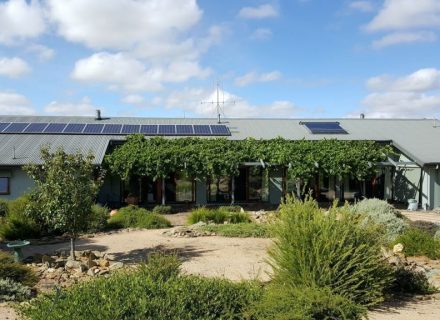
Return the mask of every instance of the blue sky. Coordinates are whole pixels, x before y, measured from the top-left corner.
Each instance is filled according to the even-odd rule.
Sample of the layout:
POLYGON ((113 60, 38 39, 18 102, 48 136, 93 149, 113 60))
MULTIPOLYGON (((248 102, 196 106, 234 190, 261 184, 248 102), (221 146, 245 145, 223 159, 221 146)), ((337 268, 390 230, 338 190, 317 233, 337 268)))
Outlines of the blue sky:
POLYGON ((221 112, 227 117, 358 117, 359 113, 365 113, 367 117, 438 117, 440 112, 440 64, 439 60, 440 0, 229 0, 217 1, 209 0, 10 0, 0 2, 0 114, 71 115, 92 115, 98 107, 108 116, 197 117, 216 117, 215 106, 204 102, 215 101, 215 85, 220 82, 222 89, 221 100, 225 102, 221 112))

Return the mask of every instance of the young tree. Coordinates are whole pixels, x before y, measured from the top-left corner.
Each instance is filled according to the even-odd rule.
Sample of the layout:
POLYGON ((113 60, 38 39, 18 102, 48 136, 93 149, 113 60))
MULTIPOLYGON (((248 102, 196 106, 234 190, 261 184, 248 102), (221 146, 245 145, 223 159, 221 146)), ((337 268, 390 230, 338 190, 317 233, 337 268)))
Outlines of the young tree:
POLYGON ((99 188, 101 181, 101 174, 96 175, 92 155, 85 156, 78 152, 75 154, 68 154, 61 148, 52 153, 47 146, 41 149, 41 158, 43 162, 41 165, 33 164, 26 165, 24 169, 35 182, 35 188, 30 195, 30 205, 28 209, 28 213, 50 230, 55 231, 66 232, 70 235, 71 241, 71 257, 75 260, 75 241, 79 232, 85 228, 88 222, 88 218, 91 213, 91 208, 99 188))

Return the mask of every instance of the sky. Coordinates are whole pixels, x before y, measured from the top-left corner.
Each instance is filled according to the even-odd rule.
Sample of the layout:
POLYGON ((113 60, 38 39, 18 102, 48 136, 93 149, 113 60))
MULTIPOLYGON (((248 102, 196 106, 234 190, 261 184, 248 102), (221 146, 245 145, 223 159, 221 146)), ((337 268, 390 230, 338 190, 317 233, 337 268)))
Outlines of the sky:
POLYGON ((96 109, 101 109, 104 116, 181 117, 216 117, 216 87, 220 87, 221 114, 226 117, 256 118, 260 117, 283 118, 333 118, 358 117, 363 112, 367 118, 431 118, 440 116, 440 0, 163 0, 0 0, 0 115, 70 115, 93 116, 96 109))

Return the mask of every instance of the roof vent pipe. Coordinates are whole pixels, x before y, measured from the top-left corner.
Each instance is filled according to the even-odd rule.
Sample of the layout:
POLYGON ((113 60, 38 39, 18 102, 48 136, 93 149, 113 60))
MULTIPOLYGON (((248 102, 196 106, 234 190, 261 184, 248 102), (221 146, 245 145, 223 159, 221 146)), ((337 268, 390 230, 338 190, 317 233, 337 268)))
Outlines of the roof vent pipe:
POLYGON ((96 116, 95 120, 102 120, 101 114, 101 110, 99 109, 97 109, 96 112, 96 116))
POLYGON ((360 114, 360 119, 365 119, 365 114, 363 113, 360 114))

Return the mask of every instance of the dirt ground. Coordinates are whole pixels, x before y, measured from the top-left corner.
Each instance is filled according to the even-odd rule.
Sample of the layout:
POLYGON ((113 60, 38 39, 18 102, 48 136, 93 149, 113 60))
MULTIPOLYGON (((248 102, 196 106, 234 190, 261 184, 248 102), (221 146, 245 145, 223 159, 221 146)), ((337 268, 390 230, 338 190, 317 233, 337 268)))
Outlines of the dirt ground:
MULTIPOLYGON (((183 259, 182 268, 184 272, 213 277, 224 277, 232 280, 251 279, 269 280, 270 268, 266 262, 267 257, 266 253, 272 242, 268 239, 210 237, 188 238, 174 238, 163 235, 163 230, 138 230, 136 231, 123 231, 110 234, 98 235, 92 238, 78 240, 78 250, 90 249, 113 253, 118 260, 130 263, 144 260, 148 253, 157 250, 167 250, 176 251, 183 259)), ((413 320, 417 319, 430 320, 440 320, 440 294, 425 300, 415 299, 404 301, 395 301, 370 313, 370 320, 413 320)), ((37 253, 49 253, 55 250, 68 250, 70 243, 60 243, 47 245, 31 246, 24 250, 25 256, 37 253)), ((8 306, 0 304, 0 320, 16 320, 12 310, 8 306)), ((174 225, 182 225, 185 221, 185 214, 169 216, 174 225)), ((408 213, 411 219, 426 218, 424 213, 408 213)), ((435 215, 436 220, 439 215, 435 215)))

